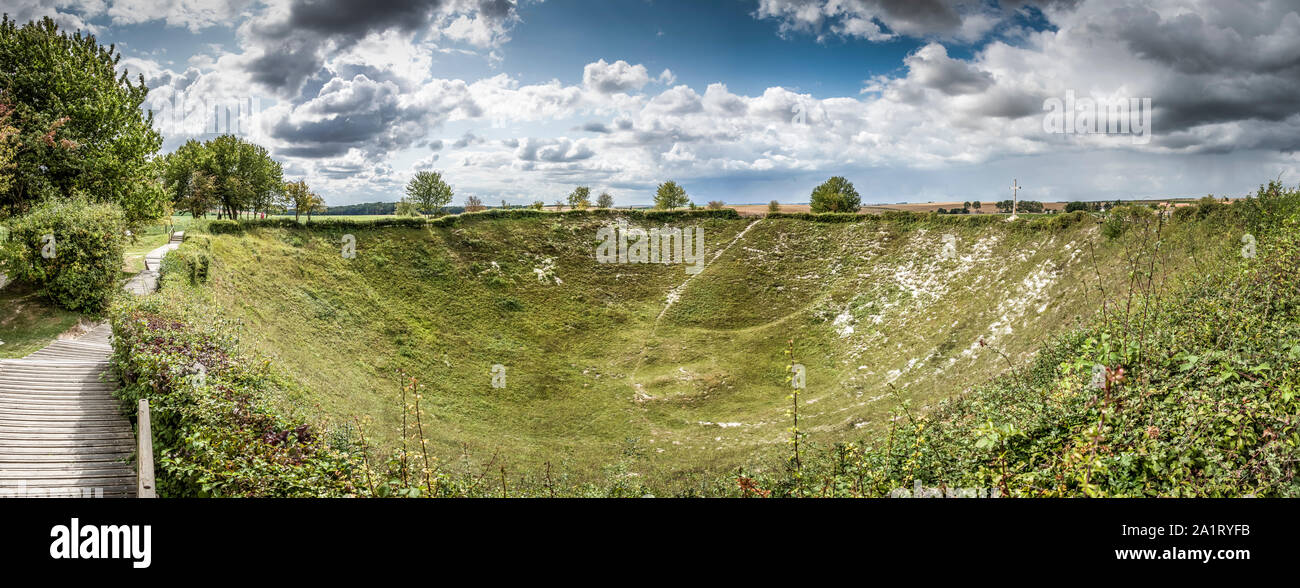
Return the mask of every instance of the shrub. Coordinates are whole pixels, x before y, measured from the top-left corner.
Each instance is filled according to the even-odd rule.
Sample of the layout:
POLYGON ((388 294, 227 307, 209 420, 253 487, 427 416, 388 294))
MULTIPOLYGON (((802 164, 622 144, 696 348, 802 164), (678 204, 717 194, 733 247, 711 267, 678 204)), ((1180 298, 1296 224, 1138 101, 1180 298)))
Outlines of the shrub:
POLYGON ((14 219, 10 226, 11 240, 6 249, 14 279, 31 283, 47 298, 59 306, 73 311, 94 314, 103 310, 116 290, 116 280, 121 267, 124 247, 123 238, 126 225, 123 212, 116 204, 88 203, 79 199, 53 199, 37 204, 25 215, 14 219))
POLYGON ((163 281, 181 280, 191 286, 197 286, 207 282, 211 258, 208 248, 209 242, 207 236, 191 236, 178 248, 168 253, 163 259, 160 272, 163 281))
POLYGON ((235 220, 211 220, 207 226, 208 232, 213 235, 226 234, 233 234, 241 231, 240 224, 235 220))
POLYGON ((327 497, 356 495, 361 487, 352 480, 359 467, 358 457, 333 449, 315 427, 274 411, 268 400, 273 391, 291 386, 274 371, 270 363, 239 354, 232 326, 221 319, 190 317, 191 312, 170 304, 165 297, 153 296, 141 299, 125 298, 111 310, 114 335, 112 362, 123 383, 115 393, 131 414, 141 397, 150 400, 159 496, 171 497, 327 497))
POLYGON ((709 201, 706 207, 707 209, 714 210, 722 209, 724 206, 724 202, 720 201, 709 201))
POLYGON ((1133 205, 1127 205, 1112 209, 1103 224, 1102 233, 1108 239, 1114 239, 1119 237, 1134 223, 1153 220, 1155 216, 1152 210, 1146 207, 1133 205))
POLYGON ((780 212, 780 203, 776 200, 771 200, 768 206, 768 213, 775 213, 780 212))

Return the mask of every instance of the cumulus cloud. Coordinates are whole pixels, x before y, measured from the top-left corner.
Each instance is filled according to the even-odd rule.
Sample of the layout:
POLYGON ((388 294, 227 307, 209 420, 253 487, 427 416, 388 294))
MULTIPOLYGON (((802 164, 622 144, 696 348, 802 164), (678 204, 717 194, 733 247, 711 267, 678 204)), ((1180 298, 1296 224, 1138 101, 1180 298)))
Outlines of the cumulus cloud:
POLYGON ((981 0, 761 0, 755 14, 760 18, 777 19, 782 34, 811 33, 821 37, 832 35, 863 38, 873 41, 887 41, 899 35, 920 37, 929 36, 955 38, 969 41, 978 39, 988 32, 998 21, 994 9, 981 0))
MULTIPOLYGON (((323 194, 345 194, 353 200, 399 188, 412 164, 443 167, 476 192, 549 199, 547 187, 581 181, 632 191, 665 179, 823 176, 857 170, 999 169, 1016 161, 1065 161, 1069 156, 1126 171, 1172 156, 1296 169, 1300 138, 1300 15, 1293 1, 1225 3, 1208 0, 922 0, 758 0, 751 16, 773 24, 774 35, 878 41, 921 39, 893 72, 872 78, 854 96, 830 96, 784 87, 752 88, 745 80, 716 79, 702 87, 682 84, 668 68, 655 76, 644 64, 601 59, 545 82, 492 71, 458 80, 434 74, 441 55, 488 52, 494 61, 519 20, 516 2, 507 0, 321 1, 203 2, 12 0, 11 14, 23 19, 49 15, 88 29, 153 20, 192 31, 218 25, 235 28, 239 47, 234 53, 212 48, 177 67, 161 65, 153 55, 131 55, 118 68, 145 76, 153 101, 235 102, 263 93, 275 94, 248 135, 286 160, 286 167, 320 183, 323 194), (1142 145, 1113 135, 1055 135, 1043 131, 1044 100, 1069 93, 1092 98, 1150 98, 1154 108, 1152 140, 1142 145)), ((171 148, 188 136, 202 136, 209 110, 198 115, 156 119, 171 148)))
POLYGON ((515 18, 516 3, 512 0, 375 0, 364 2, 349 0, 292 0, 287 4, 272 4, 263 14, 241 26, 240 31, 250 49, 244 60, 244 66, 256 82, 286 95, 295 95, 307 79, 318 71, 330 53, 346 50, 370 36, 397 32, 413 44, 418 34, 428 31, 434 39, 445 38, 481 47, 493 47, 509 39, 505 32, 515 18))
POLYGON ((583 75, 583 83, 589 89, 604 94, 608 94, 638 90, 645 86, 650 80, 646 68, 642 65, 632 65, 623 60, 607 63, 603 58, 596 62, 587 64, 584 68, 583 75))

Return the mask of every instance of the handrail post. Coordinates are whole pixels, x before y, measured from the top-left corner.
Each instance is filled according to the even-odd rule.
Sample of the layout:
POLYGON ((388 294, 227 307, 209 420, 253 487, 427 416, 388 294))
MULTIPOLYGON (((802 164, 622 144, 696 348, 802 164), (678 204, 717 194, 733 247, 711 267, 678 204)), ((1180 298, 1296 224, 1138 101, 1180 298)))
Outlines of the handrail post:
POLYGON ((148 400, 141 398, 138 403, 137 422, 137 498, 157 498, 155 484, 150 414, 148 400))

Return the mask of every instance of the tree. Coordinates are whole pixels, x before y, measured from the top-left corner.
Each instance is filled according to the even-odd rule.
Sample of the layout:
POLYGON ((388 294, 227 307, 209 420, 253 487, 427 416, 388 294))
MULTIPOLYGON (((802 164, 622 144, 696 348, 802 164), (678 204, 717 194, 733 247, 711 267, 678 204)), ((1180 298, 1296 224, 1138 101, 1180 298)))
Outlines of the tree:
POLYGON ((211 175, 199 170, 193 170, 184 188, 184 192, 179 199, 175 201, 177 209, 189 212, 194 219, 205 215, 215 202, 215 180, 211 175))
POLYGON ((325 213, 328 209, 320 195, 311 194, 306 207, 305 210, 308 216, 307 220, 310 224, 312 214, 315 212, 325 213))
POLYGON ((532 203, 531 207, 536 210, 543 210, 544 206, 544 201, 538 200, 532 203))
POLYGON ((402 199, 396 203, 395 211, 396 216, 409 217, 419 216, 419 212, 416 206, 408 199, 402 199))
POLYGON ((454 194, 452 187, 445 182, 439 172, 433 171, 420 171, 409 182, 406 189, 408 197, 424 214, 441 214, 445 206, 451 202, 454 194))
POLYGON ((148 161, 161 145, 163 137, 152 127, 152 114, 142 110, 148 91, 141 74, 133 82, 125 71, 118 73, 120 55, 113 46, 101 47, 93 35, 62 33, 51 18, 21 25, 5 16, 0 23, 0 86, 17 150, 12 154, 9 185, 0 190, 0 210, 18 214, 46 198, 76 196, 94 202, 115 202, 123 211, 126 224, 133 226, 163 216, 165 195, 151 179, 148 161))
POLYGON ((568 204, 571 209, 587 208, 591 204, 589 199, 590 193, 590 188, 585 186, 578 186, 567 197, 568 204))
POLYGON ((971 207, 975 209, 978 213, 981 207, 981 202, 979 201, 972 201, 971 203, 971 207))
POLYGON ((602 192, 597 199, 597 207, 607 209, 614 207, 613 197, 607 192, 602 192))
POLYGON ((811 197, 811 211, 815 213, 830 212, 857 212, 861 205, 861 199, 853 184, 843 177, 835 175, 813 190, 811 197))
POLYGON ((18 129, 9 124, 9 119, 14 108, 3 102, 0 102, 0 194, 7 192, 13 183, 14 177, 15 159, 18 148, 18 129))
POLYGON ((780 203, 776 200, 769 201, 768 210, 769 213, 776 213, 780 212, 780 203))
POLYGON ((1090 208, 1087 203, 1078 201, 1073 201, 1068 203, 1065 207, 1065 212, 1068 213, 1078 211, 1086 211, 1090 208))
POLYGON ((292 206, 295 211, 295 221, 299 220, 299 215, 305 212, 310 213, 313 206, 320 199, 318 195, 310 191, 304 180, 300 180, 297 182, 284 183, 284 199, 286 206, 292 206))
POLYGON ((479 197, 472 195, 467 197, 465 205, 465 212, 478 212, 486 209, 479 197))
POLYGON ((685 190, 674 181, 670 180, 661 184, 657 187, 656 194, 654 198, 655 207, 661 209, 671 209, 680 208, 687 205, 689 200, 685 190))
POLYGON ((715 200, 716 201, 709 201, 707 204, 707 208, 711 210, 719 210, 723 208, 725 204, 723 201, 719 201, 715 200))
POLYGON ((163 158, 161 176, 162 186, 171 199, 180 209, 205 211, 212 205, 218 206, 220 217, 236 219, 242 211, 270 212, 273 206, 283 198, 284 183, 281 164, 273 159, 265 148, 231 135, 223 135, 206 142, 188 141, 175 151, 163 158), (210 177, 212 183, 210 197, 203 202, 191 202, 188 207, 184 203, 196 193, 189 183, 196 180, 202 180, 204 176, 210 177))

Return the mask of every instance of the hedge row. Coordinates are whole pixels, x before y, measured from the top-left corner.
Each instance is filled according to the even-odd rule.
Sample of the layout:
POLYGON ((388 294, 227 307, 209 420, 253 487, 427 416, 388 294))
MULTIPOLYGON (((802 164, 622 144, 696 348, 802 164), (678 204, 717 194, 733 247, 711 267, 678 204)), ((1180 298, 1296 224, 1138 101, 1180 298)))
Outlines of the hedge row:
MULTIPOLYGON (((904 225, 920 224, 959 227, 973 227, 992 226, 1007 222, 1007 217, 1003 215, 948 215, 931 212, 921 212, 888 210, 878 214, 836 213, 769 213, 766 218, 775 219, 793 219, 805 221, 827 223, 852 223, 859 222, 904 225)), ((1075 212, 1034 218, 1010 226, 1017 229, 1040 230, 1060 230, 1082 222, 1092 217, 1086 212, 1075 212)))
POLYGON ((207 282, 211 260, 209 249, 210 243, 209 237, 202 235, 187 235, 183 244, 178 248, 170 252, 163 258, 160 270, 161 278, 164 283, 174 280, 182 280, 190 286, 197 286, 207 282))
POLYGON ((740 219, 740 215, 733 209, 676 210, 604 209, 593 209, 562 211, 558 212, 532 209, 492 209, 484 211, 431 218, 417 217, 394 217, 369 220, 337 219, 324 219, 301 223, 289 218, 256 219, 248 220, 218 220, 209 222, 207 226, 210 234, 230 234, 253 228, 276 228, 297 229, 301 228, 348 229, 358 229, 392 227, 418 228, 433 227, 445 228, 468 222, 493 219, 554 218, 578 217, 583 218, 627 218, 658 222, 704 219, 740 219))

